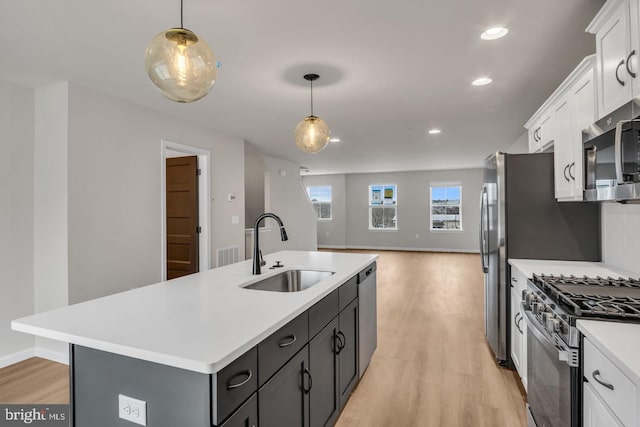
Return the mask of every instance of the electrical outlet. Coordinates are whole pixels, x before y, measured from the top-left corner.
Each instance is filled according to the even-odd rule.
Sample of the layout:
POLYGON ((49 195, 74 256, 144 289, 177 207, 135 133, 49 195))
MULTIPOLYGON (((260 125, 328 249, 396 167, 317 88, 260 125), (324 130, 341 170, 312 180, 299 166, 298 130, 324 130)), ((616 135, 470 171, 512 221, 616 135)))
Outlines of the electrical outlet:
POLYGON ((231 217, 231 220, 232 224, 239 224, 239 216, 235 215, 231 217))
POLYGON ((147 426, 146 411, 146 402, 120 394, 119 395, 119 418, 144 426, 147 426))
POLYGON ((419 234, 417 234, 415 236, 417 240, 419 238, 419 234))

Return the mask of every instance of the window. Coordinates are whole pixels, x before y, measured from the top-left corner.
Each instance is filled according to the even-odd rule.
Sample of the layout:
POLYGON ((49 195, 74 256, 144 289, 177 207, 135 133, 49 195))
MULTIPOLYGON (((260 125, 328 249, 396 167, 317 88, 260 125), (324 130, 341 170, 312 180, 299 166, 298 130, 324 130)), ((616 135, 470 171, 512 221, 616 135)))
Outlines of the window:
POLYGON ((461 207, 461 195, 462 189, 460 185, 432 185, 430 189, 431 210, 430 215, 431 225, 430 230, 462 230, 461 207))
POLYGON ((375 185, 369 186, 369 230, 397 230, 397 186, 394 184, 389 184, 385 185, 375 185))
POLYGON ((332 220, 332 186, 310 186, 306 188, 308 196, 315 210, 319 220, 332 220))

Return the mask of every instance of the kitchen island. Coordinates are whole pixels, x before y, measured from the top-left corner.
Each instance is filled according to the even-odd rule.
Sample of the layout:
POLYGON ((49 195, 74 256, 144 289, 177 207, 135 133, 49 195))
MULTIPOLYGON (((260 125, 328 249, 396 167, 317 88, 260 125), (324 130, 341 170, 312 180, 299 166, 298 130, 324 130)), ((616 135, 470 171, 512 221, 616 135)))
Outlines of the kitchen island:
POLYGON ((251 276, 251 262, 247 261, 144 287, 16 320, 11 325, 16 330, 70 343, 71 393, 73 426, 123 426, 136 424, 152 426, 217 426, 254 425, 258 416, 262 427, 281 425, 321 425, 335 420, 359 377, 359 339, 361 327, 358 292, 366 282, 375 287, 375 255, 282 251, 265 257, 265 274, 251 276), (334 273, 313 286, 298 292, 273 292, 244 288, 260 280, 291 269, 329 271, 334 273), (285 267, 268 270, 279 260, 285 267))

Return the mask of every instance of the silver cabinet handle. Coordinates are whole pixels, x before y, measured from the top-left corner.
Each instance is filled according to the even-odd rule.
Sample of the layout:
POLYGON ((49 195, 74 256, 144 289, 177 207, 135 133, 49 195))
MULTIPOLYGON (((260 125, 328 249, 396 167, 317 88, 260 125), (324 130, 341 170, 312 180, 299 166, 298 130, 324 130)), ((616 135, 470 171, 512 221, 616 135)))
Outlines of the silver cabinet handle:
POLYGON ((237 377, 246 375, 247 377, 245 380, 238 383, 233 384, 229 381, 227 385, 227 390, 235 389, 244 385, 250 381, 252 377, 252 372, 251 370, 247 370, 238 374, 232 378, 232 379, 237 377))
POLYGON ((297 339, 295 335, 293 334, 284 338, 284 339, 279 342, 279 346, 280 348, 284 348, 289 346, 295 343, 297 339), (283 340, 287 340, 288 338, 288 342, 283 340))
POLYGON ((598 378, 600 375, 600 374, 599 370, 595 370, 594 372, 593 370, 592 376, 595 381, 601 385, 613 391, 614 390, 614 386, 611 384, 605 382, 598 378))

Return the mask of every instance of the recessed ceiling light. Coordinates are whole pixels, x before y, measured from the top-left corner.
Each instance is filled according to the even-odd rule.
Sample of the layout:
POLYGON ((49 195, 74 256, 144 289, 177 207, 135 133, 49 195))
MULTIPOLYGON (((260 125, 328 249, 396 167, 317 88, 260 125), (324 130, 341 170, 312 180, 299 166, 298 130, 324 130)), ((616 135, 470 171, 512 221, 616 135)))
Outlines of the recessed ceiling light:
POLYGON ((440 134, 442 131, 439 129, 435 128, 428 131, 428 133, 432 135, 440 134))
POLYGON ((332 138, 328 141, 333 142, 339 142, 341 141, 340 138, 332 138))
POLYGON ((482 77, 477 79, 472 82, 472 85, 477 86, 481 86, 490 84, 492 81, 492 79, 487 77, 482 77))
POLYGON ((495 26, 497 27, 492 27, 488 29, 481 34, 481 38, 484 40, 495 40, 503 37, 507 35, 508 31, 507 27, 501 26, 495 26))

